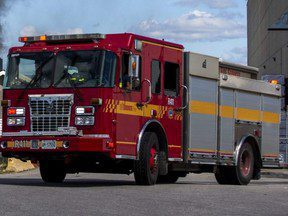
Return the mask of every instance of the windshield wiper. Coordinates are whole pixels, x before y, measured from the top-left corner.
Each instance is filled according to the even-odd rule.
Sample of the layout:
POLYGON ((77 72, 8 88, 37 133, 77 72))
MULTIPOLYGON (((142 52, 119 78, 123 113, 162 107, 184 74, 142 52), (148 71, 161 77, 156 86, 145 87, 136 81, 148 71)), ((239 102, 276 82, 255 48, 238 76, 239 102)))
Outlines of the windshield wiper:
POLYGON ((39 81, 43 74, 44 73, 41 73, 39 74, 40 69, 44 68, 42 67, 44 66, 54 57, 54 53, 53 53, 46 59, 37 67, 35 71, 35 75, 33 77, 22 92, 19 96, 17 100, 20 100, 22 97, 26 92, 29 87, 33 85, 39 81))
POLYGON ((74 92, 80 101, 83 101, 83 99, 80 95, 78 91, 78 87, 77 89, 75 83, 72 82, 70 78, 70 76, 67 71, 66 75, 70 84, 70 85, 72 88, 74 92))

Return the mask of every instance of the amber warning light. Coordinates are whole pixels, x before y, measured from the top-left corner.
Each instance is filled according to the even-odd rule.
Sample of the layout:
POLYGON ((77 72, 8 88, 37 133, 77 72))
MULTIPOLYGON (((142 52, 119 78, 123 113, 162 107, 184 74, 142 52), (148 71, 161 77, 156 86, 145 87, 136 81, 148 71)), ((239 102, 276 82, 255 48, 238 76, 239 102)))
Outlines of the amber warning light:
POLYGON ((276 80, 271 80, 270 83, 276 85, 278 84, 278 81, 276 80))

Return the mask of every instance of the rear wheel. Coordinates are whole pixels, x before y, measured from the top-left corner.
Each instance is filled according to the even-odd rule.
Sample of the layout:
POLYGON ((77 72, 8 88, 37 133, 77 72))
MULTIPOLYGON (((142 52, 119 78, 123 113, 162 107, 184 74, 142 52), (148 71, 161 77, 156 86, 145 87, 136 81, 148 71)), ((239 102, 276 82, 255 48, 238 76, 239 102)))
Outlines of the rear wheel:
POLYGON ((156 134, 152 132, 145 132, 143 135, 139 152, 139 160, 135 161, 134 168, 134 175, 136 183, 142 185, 152 185, 156 183, 158 177, 159 165, 158 163, 159 159, 159 144, 158 139, 156 134))
POLYGON ((250 144, 246 142, 241 147, 239 151, 238 156, 237 167, 219 166, 215 174, 216 179, 219 184, 227 184, 244 185, 248 185, 251 180, 253 176, 254 168, 254 157, 253 150, 250 144))
POLYGON ((254 159, 253 150, 250 144, 248 143, 244 143, 240 149, 239 154, 238 160, 237 162, 238 166, 236 166, 236 171, 239 183, 239 184, 243 185, 247 185, 251 180, 253 176, 254 168, 254 159))
POLYGON ((40 161, 40 173, 43 181, 49 183, 62 183, 64 180, 66 176, 64 161, 52 160, 42 160, 44 161, 40 161))

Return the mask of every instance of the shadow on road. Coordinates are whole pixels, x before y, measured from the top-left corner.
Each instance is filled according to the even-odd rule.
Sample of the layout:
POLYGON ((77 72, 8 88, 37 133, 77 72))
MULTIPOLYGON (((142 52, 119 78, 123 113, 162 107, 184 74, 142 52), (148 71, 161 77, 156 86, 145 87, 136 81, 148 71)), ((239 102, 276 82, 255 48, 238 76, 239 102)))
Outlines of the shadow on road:
MULTIPOLYGON (((20 186, 43 187, 61 187, 65 188, 66 187, 70 188, 77 187, 109 187, 118 186, 116 187, 123 186, 133 186, 142 187, 136 184, 132 179, 131 181, 127 180, 95 179, 67 179, 62 183, 43 183, 42 179, 32 178, 0 178, 0 185, 11 185, 20 186)), ((170 185, 188 185, 209 186, 207 185, 214 186, 221 186, 215 181, 198 181, 194 182, 188 181, 179 181, 176 183, 170 185)), ((278 185, 288 185, 288 180, 286 181, 253 181, 247 186, 278 185)), ((157 186, 166 185, 170 184, 166 184, 158 183, 157 186)), ((236 187, 234 185, 222 185, 223 187, 232 186, 236 187)))
POLYGON ((66 180, 62 183, 44 183, 41 179, 27 178, 23 179, 19 178, 1 178, 0 181, 0 185, 10 185, 23 186, 52 187, 95 187, 116 186, 124 186, 135 185, 134 181, 113 180, 93 179, 88 179, 90 180, 84 179, 68 179, 66 180))

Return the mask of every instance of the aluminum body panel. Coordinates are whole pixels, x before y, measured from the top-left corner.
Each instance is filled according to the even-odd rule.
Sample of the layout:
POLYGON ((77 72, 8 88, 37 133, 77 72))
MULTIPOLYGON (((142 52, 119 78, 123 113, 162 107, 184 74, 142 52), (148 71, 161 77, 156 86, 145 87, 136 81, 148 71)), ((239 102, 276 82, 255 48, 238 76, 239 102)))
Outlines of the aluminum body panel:
MULTIPOLYGON (((235 119, 224 115, 224 113, 221 113, 222 110, 220 110, 220 122, 219 121, 220 127, 220 145, 219 152, 220 150, 220 155, 228 155, 233 154, 235 148, 234 144, 235 136, 235 119)), ((235 103, 235 95, 233 90, 229 89, 220 89, 220 102, 221 106, 234 107, 235 103)))
POLYGON ((235 91, 236 97, 236 102, 235 106, 238 108, 242 108, 256 110, 261 110, 261 99, 260 95, 254 94, 249 92, 235 91))
MULTIPOLYGON (((268 156, 266 157, 270 157, 279 153, 279 142, 280 144, 279 136, 280 126, 279 124, 275 124, 264 122, 262 124, 262 147, 261 152, 263 157, 268 156)), ((266 96, 262 96, 262 100, 263 104, 262 107, 263 111, 278 113, 280 118, 281 114, 281 108, 280 110, 281 105, 281 101, 280 99, 276 97, 266 96)))
POLYGON ((198 76, 213 79, 219 79, 219 59, 215 57, 209 56, 191 52, 185 52, 184 56, 185 55, 188 56, 189 66, 188 71, 190 75, 198 76))
POLYGON ((220 86, 223 87, 234 89, 242 90, 252 92, 265 94, 277 96, 281 97, 281 86, 268 83, 268 82, 241 77, 231 76, 225 74, 221 76, 220 81, 220 86))
POLYGON ((189 91, 190 97, 190 136, 189 149, 194 152, 201 151, 201 150, 215 154, 217 147, 217 116, 215 115, 217 112, 217 106, 214 105, 218 103, 218 89, 218 85, 216 80, 209 79, 193 76, 189 76, 189 83, 190 87, 189 91), (203 112, 202 108, 207 110, 208 113, 203 112), (209 110, 209 105, 211 105, 213 110, 209 110), (201 107, 201 103, 204 103, 203 107, 201 107))

